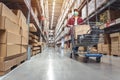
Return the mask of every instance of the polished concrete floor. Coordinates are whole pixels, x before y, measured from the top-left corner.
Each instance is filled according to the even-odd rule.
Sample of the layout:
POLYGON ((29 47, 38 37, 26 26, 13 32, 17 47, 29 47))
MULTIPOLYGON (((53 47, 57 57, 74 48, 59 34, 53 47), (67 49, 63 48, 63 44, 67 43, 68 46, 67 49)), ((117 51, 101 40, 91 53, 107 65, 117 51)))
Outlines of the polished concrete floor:
POLYGON ((67 53, 61 54, 55 51, 54 49, 50 48, 48 49, 47 49, 41 54, 39 54, 31 58, 31 60, 27 61, 18 67, 17 68, 6 75, 0 78, 0 80, 120 80, 120 57, 106 56, 103 57, 101 63, 95 63, 95 61, 92 61, 88 63, 84 63, 80 60, 78 58, 78 61, 69 58, 67 53))

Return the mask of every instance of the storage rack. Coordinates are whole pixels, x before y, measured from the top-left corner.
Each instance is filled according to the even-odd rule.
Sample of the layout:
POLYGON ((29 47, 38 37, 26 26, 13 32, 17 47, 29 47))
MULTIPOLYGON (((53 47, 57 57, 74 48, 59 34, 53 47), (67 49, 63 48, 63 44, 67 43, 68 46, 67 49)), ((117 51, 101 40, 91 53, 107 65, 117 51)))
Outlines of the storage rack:
POLYGON ((28 13, 30 10, 30 16, 31 14, 30 21, 31 22, 32 22, 37 26, 35 26, 38 30, 38 32, 33 34, 37 34, 35 35, 40 36, 41 35, 46 42, 47 40, 47 39, 44 35, 42 29, 41 30, 42 25, 41 25, 39 20, 37 16, 36 18, 32 7, 32 6, 36 7, 38 11, 39 15, 38 15, 40 19, 41 14, 42 10, 41 12, 40 1, 38 0, 31 0, 31 5, 30 7, 29 0, 1 0, 1 2, 2 2, 8 6, 9 8, 14 9, 20 9, 26 17, 28 17, 28 13), (11 5, 12 3, 12 7, 11 5))
MULTIPOLYGON (((105 4, 101 5, 103 6, 97 9, 96 10, 96 11, 89 15, 86 16, 88 17, 84 19, 84 22, 89 22, 87 21, 92 19, 94 22, 98 21, 97 18, 99 14, 100 14, 105 10, 111 7, 112 6, 116 7, 115 8, 115 9, 119 9, 120 5, 119 6, 120 2, 119 0, 108 0, 105 4)), ((119 28, 120 23, 120 19, 118 19, 114 20, 111 24, 110 22, 109 26, 105 26, 104 31, 105 29, 105 33, 108 33, 106 34, 111 33, 112 33, 120 31, 120 26, 119 28)), ((87 8, 88 6, 88 2, 92 0, 83 0, 80 4, 79 9, 78 7, 80 14, 82 9, 87 3, 87 8)), ((58 42, 61 38, 57 39, 56 38, 56 43, 59 44, 61 43, 59 42, 58 42)), ((57 37, 61 35, 62 32, 60 32, 58 36, 57 34, 57 37)))
MULTIPOLYGON (((1 0, 1 2, 2 2, 11 9, 15 10, 13 9, 17 10, 18 10, 18 9, 22 11, 26 18, 27 19, 28 29, 29 31, 29 27, 31 22, 34 23, 35 27, 37 28, 37 32, 32 32, 32 33, 40 38, 38 40, 39 42, 41 38, 42 40, 40 41, 46 42, 47 42, 47 37, 45 36, 41 27, 42 27, 42 24, 40 24, 40 19, 37 19, 41 17, 41 11, 42 13, 40 2, 40 0, 1 0), (35 16, 35 14, 33 10, 33 6, 34 7, 36 8, 38 12, 38 16, 35 16)), ((29 41, 28 50, 28 54, 27 52, 28 56, 28 58, 29 60, 31 56, 30 53, 31 55, 31 50, 32 48, 30 44, 30 43, 29 41)), ((29 32, 28 33, 28 37, 30 37, 29 32)))

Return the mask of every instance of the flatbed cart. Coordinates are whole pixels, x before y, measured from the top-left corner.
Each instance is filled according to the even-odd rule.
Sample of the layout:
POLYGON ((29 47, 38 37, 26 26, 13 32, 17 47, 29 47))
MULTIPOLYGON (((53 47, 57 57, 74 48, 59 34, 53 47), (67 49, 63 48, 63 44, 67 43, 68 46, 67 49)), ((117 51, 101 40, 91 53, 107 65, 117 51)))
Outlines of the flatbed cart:
POLYGON ((99 42, 100 34, 104 32, 103 30, 99 29, 99 27, 95 26, 89 26, 91 27, 89 31, 87 31, 91 33, 81 35, 77 35, 77 42, 75 39, 75 30, 73 26, 71 29, 71 37, 72 47, 72 51, 70 56, 71 58, 76 56, 76 54, 78 51, 79 50, 75 48, 78 48, 80 46, 86 47, 87 49, 85 52, 84 57, 84 61, 87 62, 88 62, 89 58, 91 57, 95 57, 96 58, 96 62, 100 63, 101 61, 102 54, 98 53, 94 53, 90 52, 90 47, 91 47, 98 44, 99 42))

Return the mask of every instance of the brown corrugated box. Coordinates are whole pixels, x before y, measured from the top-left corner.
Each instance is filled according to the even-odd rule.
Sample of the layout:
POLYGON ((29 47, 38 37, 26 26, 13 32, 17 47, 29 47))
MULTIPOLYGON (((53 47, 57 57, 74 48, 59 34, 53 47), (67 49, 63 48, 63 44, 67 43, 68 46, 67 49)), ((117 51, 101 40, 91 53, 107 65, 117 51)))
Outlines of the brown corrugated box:
POLYGON ((120 33, 114 33, 110 34, 110 37, 115 37, 120 36, 120 33))
POLYGON ((32 23, 30 23, 30 32, 37 32, 37 30, 34 24, 32 23))
POLYGON ((27 51, 27 47, 29 47, 25 45, 21 45, 21 53, 26 53, 27 51))
POLYGON ((103 52, 103 53, 110 54, 110 48, 109 44, 104 44, 103 46, 102 44, 103 52))
POLYGON ((26 37, 24 38, 28 39, 28 31, 22 30, 21 29, 21 33, 22 37, 26 37))
POLYGON ((11 21, 6 17, 0 16, 0 30, 5 30, 13 32, 16 34, 20 34, 20 27, 16 24, 11 21))
POLYGON ((26 22, 26 18, 21 10, 13 10, 13 11, 17 16, 19 19, 19 26, 20 26, 22 31, 28 31, 28 26, 26 22))
POLYGON ((20 45, 10 44, 0 44, 0 57, 8 57, 13 56, 19 54, 20 54, 20 45))
POLYGON ((22 36, 22 45, 28 45, 28 39, 22 36))
POLYGON ((77 25, 79 26, 75 26, 75 38, 76 40, 78 35, 87 34, 87 33, 90 29, 90 26, 88 25, 77 25))
POLYGON ((7 17, 8 18, 13 22, 16 24, 18 24, 18 19, 16 15, 5 5, 2 3, 0 3, 0 15, 3 16, 7 17))
POLYGON ((0 43, 2 43, 6 44, 4 43, 9 44, 21 44, 21 36, 13 33, 14 32, 4 31, 0 31, 0 43))

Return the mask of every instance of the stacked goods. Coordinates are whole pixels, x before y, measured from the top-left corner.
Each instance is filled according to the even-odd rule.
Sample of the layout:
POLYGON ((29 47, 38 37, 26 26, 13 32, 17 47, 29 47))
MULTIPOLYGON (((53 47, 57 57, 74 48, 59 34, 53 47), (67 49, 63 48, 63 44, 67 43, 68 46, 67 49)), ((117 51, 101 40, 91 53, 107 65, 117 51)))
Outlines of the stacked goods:
POLYGON ((87 16, 87 6, 85 5, 82 10, 82 19, 85 19, 87 16))
POLYGON ((114 34, 110 34, 111 40, 111 53, 112 55, 116 55, 120 56, 120 33, 112 33, 114 34))
POLYGON ((37 30, 34 24, 32 22, 30 25, 30 32, 37 32, 37 30))
POLYGON ((108 23, 118 18, 120 18, 120 14, 119 16, 120 12, 119 10, 107 10, 101 14, 100 15, 100 21, 104 23, 108 23), (117 13, 119 14, 116 14, 117 13))
POLYGON ((78 25, 76 26, 75 27, 75 38, 76 40, 78 35, 88 34, 89 29, 90 31, 90 26, 88 25, 78 25))
POLYGON ((103 50, 103 54, 110 54, 110 49, 109 44, 103 44, 102 46, 103 50))
POLYGON ((2 75, 12 68, 12 67, 21 63, 22 61, 26 60, 26 54, 21 53, 21 30, 19 25, 18 24, 18 17, 8 8, 4 4, 0 3, 0 75, 2 75))
POLYGON ((97 47, 99 53, 106 54, 110 54, 110 45, 109 44, 99 43, 97 47))
POLYGON ((18 19, 14 13, 5 5, 2 3, 0 3, 0 16, 3 16, 9 18, 7 19, 11 19, 9 20, 16 24, 18 24, 18 19))
POLYGON ((103 43, 99 43, 97 46, 97 49, 99 53, 103 53, 103 48, 102 47, 103 43))
POLYGON ((30 38, 29 41, 31 46, 32 44, 32 56, 37 54, 37 53, 41 52, 41 49, 42 43, 37 41, 39 40, 38 36, 34 35, 35 34, 30 33, 30 38))
POLYGON ((95 10, 95 0, 91 0, 88 4, 88 15, 92 14, 95 10))
POLYGON ((96 0, 96 7, 97 9, 107 2, 109 0, 96 0))
POLYGON ((22 12, 21 10, 11 10, 17 15, 18 19, 18 24, 20 27, 21 41, 21 53, 26 53, 27 52, 28 42, 28 26, 26 22, 26 18, 22 12))

